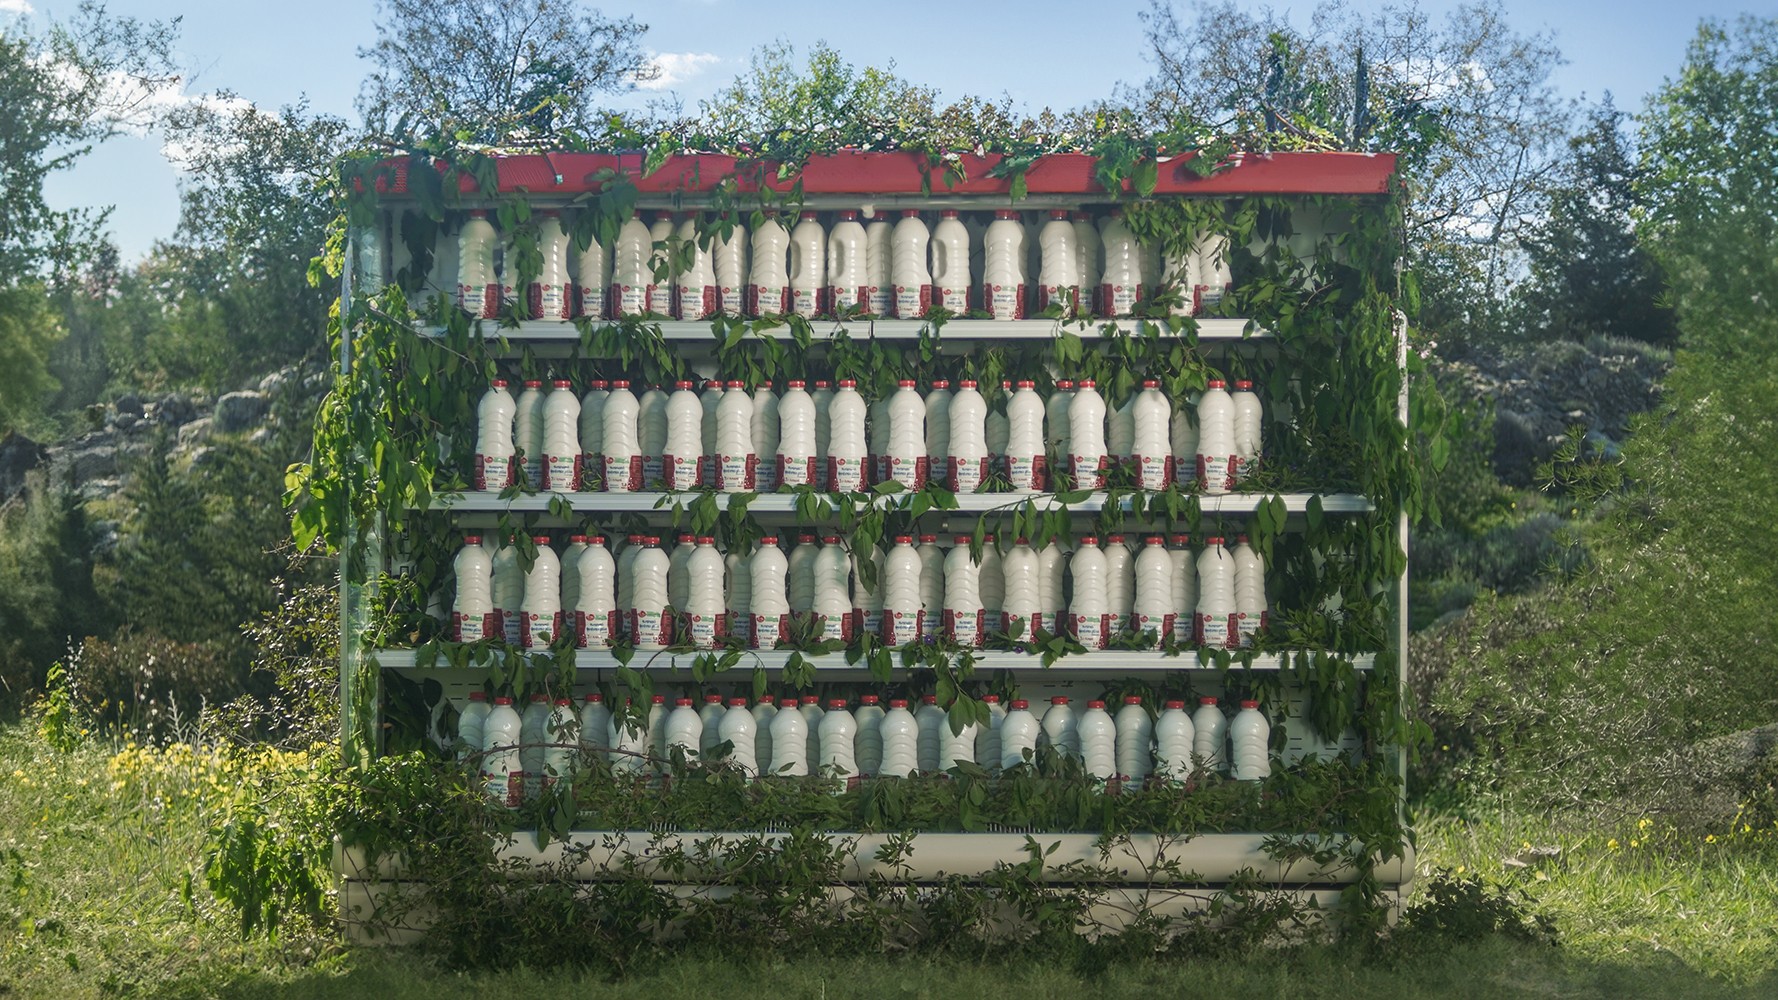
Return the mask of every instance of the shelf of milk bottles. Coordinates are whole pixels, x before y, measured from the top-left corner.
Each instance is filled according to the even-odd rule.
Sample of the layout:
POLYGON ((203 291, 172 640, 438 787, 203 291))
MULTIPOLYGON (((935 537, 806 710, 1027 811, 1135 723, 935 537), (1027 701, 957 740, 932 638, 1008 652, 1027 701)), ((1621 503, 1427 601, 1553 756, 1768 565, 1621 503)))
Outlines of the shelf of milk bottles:
MULTIPOLYGON (((1064 330, 1089 338, 1100 335, 1106 326, 1115 323, 1119 331, 1134 334, 1140 321, 1131 319, 1099 319, 1082 321, 1041 318, 1020 320, 952 319, 941 327, 941 338, 958 341, 1051 339, 1064 330)), ((924 320, 874 319, 862 318, 843 321, 821 319, 810 321, 817 341, 843 329, 854 339, 917 340, 930 325, 924 320)), ((575 323, 563 320, 525 320, 515 326, 499 327, 490 321, 483 321, 483 337, 535 344, 578 344, 581 334, 575 323)), ((1195 318, 1197 340, 1219 342, 1271 339, 1271 332, 1257 327, 1249 318, 1195 318)), ((710 321, 659 320, 651 325, 658 327, 663 340, 675 342, 714 343, 716 338, 710 321)), ((424 327, 425 335, 436 337, 444 333, 441 327, 424 327)), ((787 327, 772 327, 789 336, 787 327)))
MULTIPOLYGON (((1192 671, 1214 672, 1223 669, 1212 659, 1187 652, 1172 657, 1152 649, 1091 651, 1059 657, 1046 669, 1035 654, 1009 650, 976 650, 972 668, 978 673, 997 670, 1042 671, 1045 676, 1058 679, 1117 676, 1192 671)), ((805 653, 784 649, 742 651, 740 661, 712 679, 718 683, 724 675, 739 682, 755 668, 780 672, 792 656, 799 656, 824 680, 870 680, 871 674, 865 663, 848 664, 845 652, 805 653)), ((653 672, 677 669, 689 673, 698 656, 723 655, 723 651, 661 651, 636 650, 626 666, 653 672)), ((435 668, 417 668, 415 650, 391 648, 371 653, 381 668, 406 671, 470 673, 487 671, 488 667, 451 668, 441 658, 435 668)), ((1231 651, 1230 671, 1277 672, 1290 667, 1296 652, 1253 653, 1244 664, 1241 652, 1231 651)), ((576 671, 614 671, 621 663, 608 649, 580 649, 575 652, 576 671)), ((1367 672, 1374 668, 1375 654, 1363 653, 1350 656, 1355 671, 1367 672)), ((896 656, 896 669, 901 670, 900 656, 896 656)))
MULTIPOLYGON (((700 491, 675 492, 595 492, 522 494, 504 499, 496 492, 474 491, 434 496, 431 508, 460 513, 548 513, 558 501, 568 504, 577 514, 670 512, 676 503, 687 507, 705 494, 700 491)), ((1325 514, 1362 514, 1374 510, 1368 498, 1353 494, 1285 494, 1233 493, 1197 497, 1200 513, 1215 515, 1252 515, 1259 504, 1279 495, 1288 514, 1303 515, 1318 495, 1325 514)), ((932 516, 1012 511, 1028 500, 1041 510, 1064 508, 1076 513, 1094 514, 1104 509, 1110 497, 1106 492, 1095 492, 1078 501, 1062 504, 1055 494, 977 493, 956 495, 956 508, 929 508, 926 513, 932 516)), ((740 494, 712 493, 716 505, 725 511, 734 497, 748 495, 747 509, 750 514, 796 515, 799 493, 740 494)), ((889 510, 904 509, 911 494, 893 493, 868 498, 870 503, 889 510)), ((1129 497, 1119 497, 1122 507, 1129 509, 1129 497)), ((827 501, 841 495, 821 494, 827 501)))

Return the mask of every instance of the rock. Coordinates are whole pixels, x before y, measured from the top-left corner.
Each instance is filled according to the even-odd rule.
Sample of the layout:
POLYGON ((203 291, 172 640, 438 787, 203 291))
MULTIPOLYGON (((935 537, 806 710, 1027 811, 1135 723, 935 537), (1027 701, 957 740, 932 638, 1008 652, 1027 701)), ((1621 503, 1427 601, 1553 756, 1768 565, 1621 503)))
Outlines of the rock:
POLYGON ((111 477, 87 480, 79 483, 76 488, 75 492, 84 502, 109 498, 119 493, 122 488, 122 479, 111 477))
POLYGON ((257 387, 260 393, 269 396, 273 395, 287 386, 298 374, 297 366, 291 365, 262 377, 257 387))
POLYGON ((164 397, 156 403, 153 418, 158 423, 170 426, 182 426, 197 417, 197 407, 190 398, 174 392, 164 397))
POLYGON ((188 422, 179 427, 177 440, 179 448, 184 449, 191 447, 208 437, 212 426, 212 417, 203 417, 188 422))
POLYGON ((243 390, 226 394, 217 401, 212 417, 216 431, 231 433, 247 430, 264 418, 270 406, 266 396, 258 391, 243 390))
POLYGON ((139 415, 125 412, 120 412, 116 416, 113 422, 114 426, 122 430, 129 430, 134 428, 141 423, 141 419, 139 415))
POLYGON ((1692 819, 1704 821, 1734 819, 1747 799, 1757 795, 1760 776, 1778 772, 1778 723, 1768 725, 1702 741, 1680 751, 1674 763, 1679 780, 1667 785, 1673 800, 1667 807, 1692 819))
POLYGON ((139 418, 143 416, 144 412, 143 402, 139 396, 133 393, 126 393, 118 398, 114 403, 114 408, 119 415, 129 415, 139 418))
POLYGON ((24 490, 28 473, 42 465, 49 458, 49 448, 16 432, 8 432, 0 441, 0 504, 24 490))
POLYGON ((97 480, 115 477, 119 472, 118 449, 114 443, 106 442, 99 444, 67 451, 58 457, 59 462, 67 469, 72 483, 78 486, 97 480))

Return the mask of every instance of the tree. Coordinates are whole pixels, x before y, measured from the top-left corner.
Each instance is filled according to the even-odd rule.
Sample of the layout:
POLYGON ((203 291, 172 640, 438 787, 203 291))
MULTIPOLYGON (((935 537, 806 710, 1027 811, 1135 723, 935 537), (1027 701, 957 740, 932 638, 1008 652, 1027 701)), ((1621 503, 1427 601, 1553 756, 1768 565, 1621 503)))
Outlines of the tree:
POLYGON ((1642 178, 1621 125, 1626 115, 1615 108, 1608 93, 1603 103, 1589 113, 1586 127, 1569 142, 1571 156, 1562 164, 1549 197, 1547 215, 1529 230, 1523 241, 1531 274, 1522 296, 1528 313, 1527 325, 1554 337, 1577 340, 1596 333, 1668 344, 1677 336, 1672 310, 1660 302, 1666 280, 1662 269, 1636 237, 1634 213, 1639 207, 1636 186, 1642 178))
POLYGON ((700 103, 699 126, 712 133, 768 138, 784 130, 806 135, 834 134, 893 123, 930 122, 935 116, 936 90, 916 86, 894 73, 894 66, 856 68, 824 41, 816 42, 801 69, 796 65, 796 48, 783 39, 756 48, 750 56, 749 68, 713 97, 700 103))
POLYGON ((1438 27, 1418 6, 1386 7, 1367 19, 1334 0, 1317 4, 1304 31, 1271 7, 1252 9, 1227 0, 1195 0, 1181 11, 1165 0, 1152 0, 1143 18, 1154 75, 1123 95, 1155 124, 1190 121, 1214 132, 1235 134, 1250 146, 1276 144, 1399 152, 1409 189, 1408 240, 1418 266, 1438 279, 1424 284, 1428 308, 1422 322, 1471 327, 1499 324, 1509 282, 1521 271, 1517 240, 1541 211, 1541 192, 1555 166, 1570 115, 1548 79, 1562 60, 1550 34, 1522 35, 1510 28, 1498 0, 1462 3, 1438 27))
POLYGON ((374 64, 361 89, 357 105, 370 135, 394 142, 442 137, 485 146, 553 146, 596 131, 603 119, 594 103, 598 95, 622 92, 658 73, 638 45, 648 27, 630 18, 610 18, 573 0, 378 0, 377 42, 358 54, 374 64))

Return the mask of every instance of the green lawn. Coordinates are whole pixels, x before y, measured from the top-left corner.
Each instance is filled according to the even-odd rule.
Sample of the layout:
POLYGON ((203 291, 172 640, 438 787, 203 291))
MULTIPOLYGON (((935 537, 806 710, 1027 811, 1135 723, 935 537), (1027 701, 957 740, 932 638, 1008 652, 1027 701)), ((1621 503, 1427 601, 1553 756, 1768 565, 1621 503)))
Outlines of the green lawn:
POLYGON ((610 996, 668 1000, 680 997, 895 997, 1008 995, 1023 998, 1103 996, 1479 997, 1778 997, 1778 834, 1746 830, 1707 844, 1646 829, 1579 835, 1509 817, 1474 823, 1436 817, 1421 823, 1422 863, 1518 878, 1556 921, 1563 943, 1554 948, 1496 939, 1415 948, 1391 964, 1324 947, 1264 951, 1241 959, 1126 963, 1088 976, 1062 963, 987 963, 862 955, 835 960, 787 954, 741 964, 709 953, 692 953, 614 984, 563 970, 459 975, 418 956, 377 950, 347 951, 326 936, 294 934, 275 942, 239 942, 234 916, 207 894, 202 875, 203 823, 231 791, 227 773, 202 752, 131 753, 91 744, 66 754, 49 749, 30 722, 0 725, 0 997, 249 996, 417 998, 610 996), (1562 847, 1560 858, 1512 876, 1500 864, 1526 845, 1562 847))

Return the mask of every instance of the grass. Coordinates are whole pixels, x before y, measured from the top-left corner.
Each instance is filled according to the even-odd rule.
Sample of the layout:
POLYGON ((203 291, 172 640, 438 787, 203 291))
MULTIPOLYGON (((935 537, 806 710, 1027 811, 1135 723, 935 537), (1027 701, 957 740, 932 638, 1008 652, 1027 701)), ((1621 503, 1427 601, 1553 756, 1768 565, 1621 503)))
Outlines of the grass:
POLYGON ((1518 879, 1535 893, 1564 940, 1556 949, 1495 936, 1474 941, 1423 943, 1386 962, 1322 946, 1268 951, 1239 960, 1120 964, 1089 974, 1065 961, 982 965, 944 958, 856 956, 833 960, 789 954, 750 961, 695 951, 615 984, 564 969, 467 974, 439 968, 423 956, 378 950, 345 950, 325 934, 293 934, 274 942, 239 940, 234 915, 209 896, 202 877, 204 825, 235 790, 222 757, 186 748, 154 753, 89 743, 64 754, 49 748, 30 721, 0 725, 0 996, 70 998, 117 995, 184 997, 363 997, 427 1000, 460 995, 646 997, 897 997, 1011 995, 1031 998, 1096 996, 1489 997, 1729 997, 1778 995, 1778 834, 1748 830, 1707 843, 1646 827, 1606 835, 1504 816, 1479 822, 1437 816, 1421 823, 1421 862, 1518 879), (1500 864, 1527 844, 1561 846, 1559 859, 1514 877, 1500 864))

